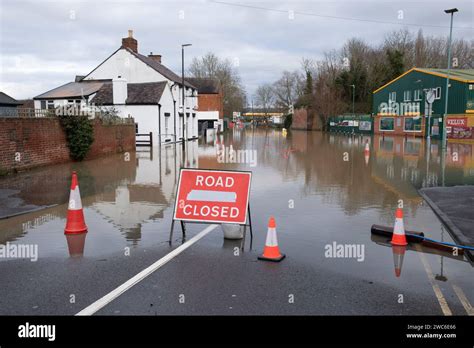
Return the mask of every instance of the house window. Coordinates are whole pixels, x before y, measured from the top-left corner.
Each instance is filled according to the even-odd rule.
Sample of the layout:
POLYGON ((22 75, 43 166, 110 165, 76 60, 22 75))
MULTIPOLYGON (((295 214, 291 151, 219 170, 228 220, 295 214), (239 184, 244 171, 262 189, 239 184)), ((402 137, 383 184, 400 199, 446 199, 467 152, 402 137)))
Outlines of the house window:
POLYGON ((414 93, 414 100, 416 101, 420 101, 421 99, 421 90, 415 90, 414 93))
POLYGON ((135 129, 137 135, 138 133, 138 123, 135 123, 135 129))
POLYGON ((48 101, 47 102, 47 109, 54 109, 54 101, 50 100, 48 101))
POLYGON ((166 135, 170 134, 168 132, 168 127, 169 123, 170 113, 164 113, 165 119, 165 135, 166 135))
POLYGON ((421 127, 422 121, 421 117, 405 117, 404 120, 404 130, 408 132, 421 132, 421 127))
POLYGON ((404 91, 404 100, 405 102, 410 101, 411 101, 411 91, 404 91))
POLYGON ((396 102, 396 92, 390 92, 389 95, 389 102, 396 102))
POLYGON ((189 118, 190 117, 190 113, 186 113, 186 117, 189 118))
POLYGON ((42 100, 40 102, 41 106, 39 107, 42 109, 46 109, 46 101, 42 100))
POLYGON ((392 117, 382 117, 380 120, 380 125, 379 129, 382 131, 393 131, 394 129, 394 118, 392 117))
POLYGON ((434 88, 435 98, 436 99, 440 99, 441 97, 441 87, 436 87, 438 88, 434 88))
POLYGON ((192 113, 192 116, 193 118, 196 117, 196 113, 192 113))

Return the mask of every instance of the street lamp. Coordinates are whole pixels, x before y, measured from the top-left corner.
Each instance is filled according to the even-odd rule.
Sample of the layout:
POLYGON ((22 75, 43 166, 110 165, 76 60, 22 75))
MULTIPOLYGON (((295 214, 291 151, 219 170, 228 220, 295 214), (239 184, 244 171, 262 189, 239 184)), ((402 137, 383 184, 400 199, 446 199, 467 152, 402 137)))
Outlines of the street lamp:
POLYGON ((442 142, 442 149, 446 148, 447 138, 447 132, 446 127, 448 107, 449 85, 450 74, 451 62, 451 49, 452 35, 453 21, 453 17, 454 13, 458 12, 458 8, 451 8, 453 9, 448 9, 443 12, 451 15, 450 22, 450 31, 448 45, 448 57, 447 68, 446 89, 445 106, 443 119, 442 142))
MULTIPOLYGON (((182 142, 183 156, 184 156, 185 152, 185 143, 186 139, 185 135, 187 135, 185 121, 185 85, 184 64, 184 48, 192 45, 190 44, 183 44, 181 45, 182 49, 182 118, 182 142)), ((184 161, 184 157, 183 157, 183 161, 184 161)))

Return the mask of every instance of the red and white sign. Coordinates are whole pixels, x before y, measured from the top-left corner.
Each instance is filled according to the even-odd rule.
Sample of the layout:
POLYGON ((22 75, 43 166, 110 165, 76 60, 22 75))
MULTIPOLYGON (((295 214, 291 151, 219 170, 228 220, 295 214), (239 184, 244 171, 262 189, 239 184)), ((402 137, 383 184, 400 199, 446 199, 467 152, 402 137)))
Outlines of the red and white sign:
POLYGON ((188 169, 181 169, 174 215, 175 220, 197 221, 201 222, 245 224, 247 219, 247 210, 249 199, 251 176, 251 172, 226 171, 212 170, 188 169))
POLYGON ((466 127, 467 125, 467 118, 448 118, 447 121, 447 126, 462 127, 466 127))

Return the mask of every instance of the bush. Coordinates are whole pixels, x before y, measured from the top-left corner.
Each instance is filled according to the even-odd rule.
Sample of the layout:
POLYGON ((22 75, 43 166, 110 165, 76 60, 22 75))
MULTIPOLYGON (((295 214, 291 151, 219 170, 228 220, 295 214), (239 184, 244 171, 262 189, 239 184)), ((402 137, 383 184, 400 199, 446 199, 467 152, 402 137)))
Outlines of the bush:
POLYGON ((93 125, 91 120, 86 116, 60 116, 59 118, 62 126, 66 134, 67 145, 70 153, 70 157, 74 160, 80 161, 85 158, 94 140, 93 131, 93 125))
POLYGON ((289 129, 290 129, 290 128, 292 124, 292 117, 293 115, 291 114, 289 114, 285 116, 284 123, 284 128, 289 129))
POLYGON ((9 174, 9 171, 8 170, 1 167, 0 168, 0 177, 5 176, 9 174))

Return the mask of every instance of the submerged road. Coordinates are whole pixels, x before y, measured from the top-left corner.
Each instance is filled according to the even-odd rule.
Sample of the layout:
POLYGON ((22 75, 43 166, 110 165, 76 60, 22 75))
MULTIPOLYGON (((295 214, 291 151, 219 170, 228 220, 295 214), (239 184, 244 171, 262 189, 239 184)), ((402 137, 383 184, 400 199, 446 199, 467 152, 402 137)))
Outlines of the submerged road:
MULTIPOLYGON (((218 163, 214 144, 196 144, 186 161, 195 167, 253 170, 251 201, 254 235, 252 249, 248 237, 242 253, 240 241, 224 240, 220 226, 211 229, 204 225, 190 224, 186 241, 182 241, 177 231, 171 246, 168 242, 177 171, 181 161, 172 145, 150 153, 138 154, 132 163, 123 163, 120 157, 80 163, 74 168, 55 169, 56 183, 66 181, 71 169, 78 170, 88 231, 84 239, 64 237, 65 213, 68 187, 39 189, 33 185, 18 196, 26 204, 39 205, 60 204, 41 212, 35 212, 0 221, 1 243, 38 245, 39 254, 36 263, 26 259, 0 259, 1 286, 0 291, 0 314, 131 315, 285 314, 368 315, 471 315, 474 296, 471 264, 463 258, 413 246, 405 251, 400 277, 395 276, 393 251, 384 240, 372 240, 370 233, 371 224, 390 225, 399 199, 404 200, 405 222, 407 229, 422 230, 434 239, 452 240, 432 211, 417 194, 418 184, 436 179, 436 158, 426 172, 422 143, 418 163, 413 157, 379 152, 379 139, 373 139, 370 161, 366 163, 363 154, 363 144, 342 136, 329 137, 318 133, 297 132, 286 139, 279 132, 246 131, 228 135, 223 141, 235 148, 257 150, 258 165, 250 168, 246 163, 218 163), (263 249, 269 215, 275 215, 280 248, 288 257, 279 263, 270 263, 256 260, 263 249), (363 254, 343 257, 326 253, 331 245, 357 245, 363 254), (49 200, 34 194, 48 189, 49 200), (347 152, 353 160, 345 163, 342 156, 347 152)), ((37 171, 39 177, 52 174, 37 171)), ((9 183, 0 181, 0 189, 9 183)), ((16 177, 14 188, 22 177, 16 177)))

